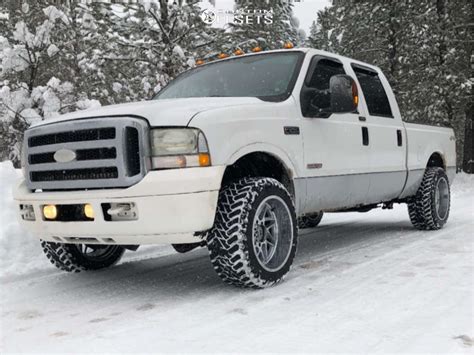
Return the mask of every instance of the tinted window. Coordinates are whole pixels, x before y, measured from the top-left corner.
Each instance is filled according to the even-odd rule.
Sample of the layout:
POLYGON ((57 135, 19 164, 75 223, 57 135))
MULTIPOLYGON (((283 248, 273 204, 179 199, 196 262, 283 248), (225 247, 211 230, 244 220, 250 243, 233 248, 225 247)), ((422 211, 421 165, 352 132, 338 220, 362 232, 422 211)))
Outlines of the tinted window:
POLYGON ((291 93, 295 82, 304 53, 300 52, 281 52, 283 53, 264 54, 245 56, 217 62, 198 67, 182 74, 173 81, 157 95, 154 99, 165 99, 199 97, 257 97, 264 100, 279 101, 286 99, 291 93))
POLYGON ((317 57, 313 60, 318 62, 317 63, 312 74, 308 73, 312 77, 307 78, 305 86, 302 91, 301 98, 302 114, 307 117, 313 117, 329 112, 331 107, 330 82, 331 77, 338 74, 345 74, 342 63, 327 59, 322 59, 317 57))
POLYGON ((389 117, 393 117, 388 98, 379 77, 377 73, 372 71, 355 66, 352 66, 354 70, 363 92, 368 108, 370 115, 389 117))

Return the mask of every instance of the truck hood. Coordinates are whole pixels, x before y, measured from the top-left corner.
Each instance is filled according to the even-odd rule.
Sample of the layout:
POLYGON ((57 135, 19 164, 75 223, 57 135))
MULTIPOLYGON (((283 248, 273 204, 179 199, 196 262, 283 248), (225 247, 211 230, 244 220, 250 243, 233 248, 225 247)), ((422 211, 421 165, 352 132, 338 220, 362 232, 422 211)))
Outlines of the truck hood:
POLYGON ((207 97, 203 98, 192 98, 178 99, 154 100, 122 104, 105 106, 93 109, 82 110, 66 114, 35 124, 34 126, 42 125, 71 120, 116 116, 137 116, 142 117, 148 120, 151 126, 184 126, 188 125, 191 119, 198 113, 213 109, 227 107, 246 105, 253 105, 257 104, 268 105, 268 103, 264 102, 259 99, 251 97, 207 97))

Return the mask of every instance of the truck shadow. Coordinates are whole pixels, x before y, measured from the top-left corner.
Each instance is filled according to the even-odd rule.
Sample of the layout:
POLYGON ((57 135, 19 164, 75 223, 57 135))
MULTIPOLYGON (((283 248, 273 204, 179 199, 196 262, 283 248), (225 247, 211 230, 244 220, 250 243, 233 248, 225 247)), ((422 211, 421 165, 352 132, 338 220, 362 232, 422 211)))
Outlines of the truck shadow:
MULTIPOLYGON (((137 297, 145 299, 174 300, 182 298, 188 299, 192 296, 205 297, 210 294, 222 293, 226 297, 244 292, 254 292, 253 290, 243 291, 223 284, 213 270, 206 250, 204 248, 185 254, 175 254, 131 262, 127 262, 106 270, 76 274, 54 274, 58 282, 52 284, 62 288, 77 288, 83 291, 89 290, 94 297, 107 299, 137 297)), ((290 276, 291 280, 300 277, 300 270, 298 266, 313 260, 324 258, 328 254, 342 254, 357 249, 366 249, 370 255, 371 246, 386 243, 396 243, 395 246, 405 246, 426 237, 429 233, 416 231, 411 227, 410 223, 381 221, 380 223, 357 221, 353 221, 346 223, 328 223, 314 229, 301 230, 297 255, 290 276)))

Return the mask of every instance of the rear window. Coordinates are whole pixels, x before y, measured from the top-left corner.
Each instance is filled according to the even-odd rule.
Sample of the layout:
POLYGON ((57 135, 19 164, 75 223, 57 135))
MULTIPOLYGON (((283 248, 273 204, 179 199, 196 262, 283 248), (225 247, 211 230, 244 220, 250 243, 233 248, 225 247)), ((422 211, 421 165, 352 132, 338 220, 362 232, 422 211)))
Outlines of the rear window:
POLYGON ((379 116, 393 118, 392 112, 388 98, 384 88, 377 73, 367 69, 352 65, 354 71, 362 89, 368 108, 370 116, 379 116))

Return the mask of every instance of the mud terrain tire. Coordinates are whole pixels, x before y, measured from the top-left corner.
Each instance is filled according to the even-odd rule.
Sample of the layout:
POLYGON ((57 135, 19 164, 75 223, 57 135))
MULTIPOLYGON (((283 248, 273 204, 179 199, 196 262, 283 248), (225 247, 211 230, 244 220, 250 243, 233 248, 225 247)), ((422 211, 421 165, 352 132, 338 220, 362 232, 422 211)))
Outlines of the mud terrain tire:
POLYGON ((415 196, 410 199, 408 203, 408 209, 410 220, 414 227, 420 230, 437 230, 443 227, 448 220, 450 208, 450 192, 449 181, 444 169, 437 167, 429 167, 426 170, 420 186, 415 196))
POLYGON ((67 244, 41 241, 41 245, 46 256, 54 266, 61 270, 69 272, 77 272, 91 270, 96 270, 109 267, 117 263, 121 258, 125 250, 123 247, 116 245, 89 245, 67 244), (95 249, 96 254, 82 252, 83 248, 95 249))
POLYGON ((297 225, 294 206, 290 195, 283 185, 275 179, 269 178, 244 178, 225 187, 220 192, 215 224, 207 236, 207 244, 214 269, 223 281, 236 286, 248 288, 262 288, 270 286, 280 281, 288 273, 296 252, 297 238, 297 225))

